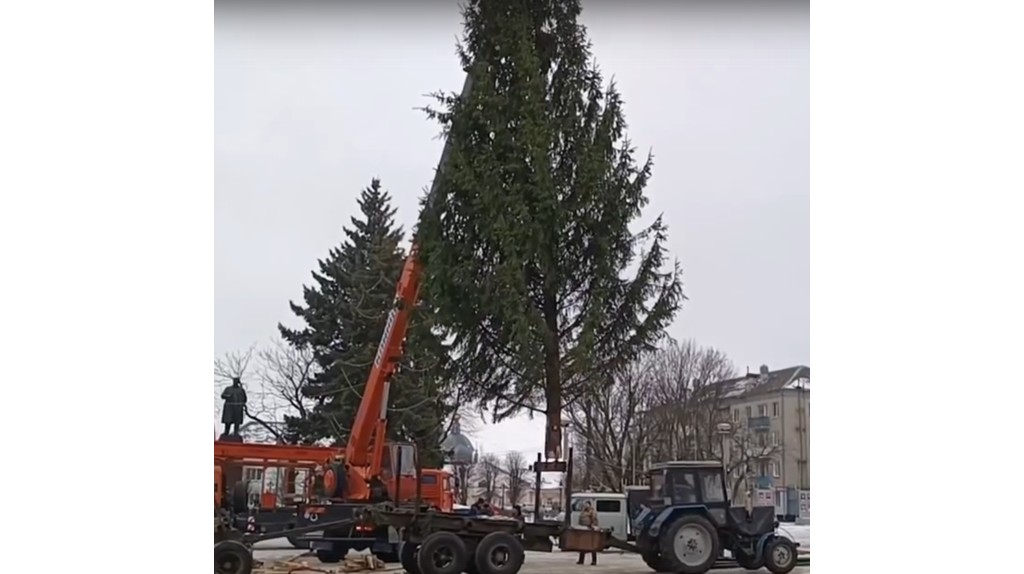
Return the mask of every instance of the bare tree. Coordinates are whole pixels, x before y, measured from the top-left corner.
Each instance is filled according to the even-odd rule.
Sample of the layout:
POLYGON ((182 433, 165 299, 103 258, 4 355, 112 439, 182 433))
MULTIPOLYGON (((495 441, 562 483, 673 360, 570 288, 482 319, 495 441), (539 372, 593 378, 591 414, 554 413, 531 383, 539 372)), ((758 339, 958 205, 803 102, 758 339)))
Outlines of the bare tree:
POLYGON ((469 505, 470 489, 472 482, 475 480, 478 473, 478 463, 463 463, 454 465, 457 486, 456 493, 457 503, 464 505, 469 505))
POLYGON ((680 343, 672 342, 657 352, 653 360, 652 375, 656 381, 647 420, 654 443, 651 454, 654 460, 701 459, 711 457, 717 446, 718 435, 716 427, 722 416, 722 403, 726 389, 720 382, 734 377, 735 369, 725 354, 714 348, 700 346, 690 339, 680 343))
POLYGON ((488 453, 481 456, 478 465, 477 479, 479 487, 482 491, 480 496, 486 501, 493 504, 498 488, 498 483, 502 470, 497 456, 493 454, 488 453))
POLYGON ((243 386, 247 381, 247 376, 251 374, 249 367, 255 351, 255 345, 251 345, 245 352, 229 352, 214 360, 214 376, 216 396, 219 400, 219 392, 225 387, 231 384, 232 379, 237 378, 242 380, 243 386))
POLYGON ((725 460, 722 455, 725 448, 730 448, 726 467, 731 497, 738 500, 753 487, 750 477, 770 475, 771 460, 776 459, 781 447, 771 443, 769 433, 751 430, 738 421, 730 420, 728 402, 737 390, 735 369, 725 354, 715 348, 701 347, 692 341, 670 344, 659 352, 655 369, 658 382, 653 400, 654 406, 649 413, 650 431, 655 439, 653 460, 725 460), (719 424, 729 422, 729 433, 722 435, 719 424))
MULTIPOLYGON (((743 425, 735 425, 729 437, 719 437, 720 440, 730 452, 726 468, 726 474, 729 478, 730 500, 742 500, 755 485, 749 481, 756 476, 770 476, 772 461, 779 465, 778 456, 781 452, 781 446, 771 443, 769 432, 752 431, 743 425)), ((719 456, 724 449, 720 446, 715 452, 719 456)))
POLYGON ((504 458, 504 472, 507 476, 508 499, 512 505, 519 504, 525 489, 528 485, 527 481, 529 470, 529 466, 524 455, 517 451, 509 451, 504 458))
MULTIPOLYGON (((271 441, 285 442, 284 421, 286 415, 306 419, 314 402, 303 395, 303 388, 316 373, 317 365, 310 349, 297 349, 276 338, 261 350, 254 345, 244 352, 229 352, 214 361, 215 389, 217 393, 235 377, 239 378, 246 389, 248 399, 244 413, 254 423, 245 425, 250 434, 268 435, 271 441), (263 432, 254 433, 256 428, 263 432)), ((256 442, 260 437, 247 435, 256 442)))
MULTIPOLYGON (((250 413, 261 409, 266 402, 266 398, 258 379, 254 374, 253 358, 257 348, 253 345, 243 352, 235 351, 226 353, 214 360, 214 384, 215 412, 220 413, 223 406, 220 396, 224 388, 230 385, 234 379, 238 379, 246 391, 247 399, 245 414, 251 417, 250 413)), ((269 432, 276 440, 279 431, 266 425, 259 425, 259 430, 248 424, 243 424, 239 430, 248 442, 263 442, 265 435, 258 430, 269 432)))
POLYGON ((654 362, 651 357, 646 357, 627 366, 617 373, 606 374, 609 381, 600 391, 581 397, 569 410, 569 415, 578 443, 574 448, 574 456, 582 458, 580 466, 575 466, 575 476, 581 477, 582 488, 621 492, 626 483, 636 483, 638 473, 642 472, 644 460, 648 457, 651 444, 650 427, 644 413, 653 406, 654 391, 658 382, 653 375, 654 362))

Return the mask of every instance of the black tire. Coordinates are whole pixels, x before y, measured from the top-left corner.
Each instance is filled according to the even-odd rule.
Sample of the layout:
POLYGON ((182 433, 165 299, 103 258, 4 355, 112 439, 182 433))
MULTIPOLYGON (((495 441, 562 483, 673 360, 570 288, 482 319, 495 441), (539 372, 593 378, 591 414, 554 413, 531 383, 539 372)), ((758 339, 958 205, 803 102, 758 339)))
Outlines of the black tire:
POLYGON ((657 553, 650 552, 646 552, 641 554, 642 559, 646 565, 656 572, 663 573, 668 573, 672 572, 672 566, 657 553))
POLYGON ((510 534, 502 532, 494 532, 485 536, 479 543, 473 555, 473 563, 478 574, 517 574, 522 567, 525 559, 525 551, 520 540, 510 534))
POLYGON ((387 564, 400 563, 400 558, 397 551, 393 546, 391 551, 385 552, 376 553, 376 557, 382 561, 387 564))
POLYGON ((787 574, 793 570, 797 564, 797 548, 793 541, 784 537, 775 537, 766 544, 763 553, 764 565, 774 574, 787 574))
POLYGON ((416 557, 416 562, 421 574, 461 574, 466 567, 469 557, 469 553, 463 540, 453 533, 449 532, 435 532, 427 537, 421 544, 416 557))
POLYGON ((328 468, 333 472, 335 479, 334 488, 325 494, 331 498, 343 498, 347 489, 347 478, 345 466, 341 463, 334 463, 328 468))
POLYGON ((404 570, 409 574, 422 574, 419 569, 416 559, 419 545, 409 542, 403 542, 399 551, 399 561, 404 570))
POLYGON ((703 516, 696 514, 684 514, 671 523, 659 537, 660 555, 675 574, 703 574, 712 568, 720 552, 719 540, 715 527, 703 516))
POLYGON ((467 544, 467 553, 468 559, 464 571, 465 574, 480 574, 475 562, 475 554, 477 546, 477 542, 474 542, 472 538, 468 540, 464 540, 467 544))
MULTIPOLYGON (((309 541, 302 541, 298 539, 304 535, 291 535, 286 538, 288 542, 293 548, 300 549, 309 549, 310 545, 309 541)), ((294 529, 294 525, 288 525, 285 530, 290 530, 294 529)))
POLYGON ((231 493, 231 511, 238 514, 248 513, 248 481, 239 481, 234 484, 231 493))
POLYGON ((316 557, 321 563, 328 564, 338 563, 344 558, 344 554, 340 548, 336 545, 333 545, 331 549, 317 549, 315 552, 316 557))
POLYGON ((232 540, 225 540, 215 544, 215 574, 251 574, 253 567, 253 558, 250 549, 240 542, 232 540))
POLYGON ((734 549, 732 553, 738 565, 742 568, 753 571, 760 570, 764 565, 764 560, 763 555, 751 555, 739 549, 734 549))

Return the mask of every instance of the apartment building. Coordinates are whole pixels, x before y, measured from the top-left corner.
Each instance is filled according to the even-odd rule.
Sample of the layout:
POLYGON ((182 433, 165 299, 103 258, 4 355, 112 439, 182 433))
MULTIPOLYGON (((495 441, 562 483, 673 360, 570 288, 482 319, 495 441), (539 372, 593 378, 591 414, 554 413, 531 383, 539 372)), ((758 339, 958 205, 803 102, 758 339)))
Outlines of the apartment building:
POLYGON ((809 513, 810 467, 810 442, 809 438, 810 408, 810 371, 808 366, 796 366, 774 371, 763 365, 758 372, 721 382, 720 404, 723 414, 738 430, 737 435, 750 457, 748 472, 753 475, 755 489, 773 492, 774 502, 781 516, 790 516, 809 513), (803 503, 806 508, 802 511, 797 507, 803 503))

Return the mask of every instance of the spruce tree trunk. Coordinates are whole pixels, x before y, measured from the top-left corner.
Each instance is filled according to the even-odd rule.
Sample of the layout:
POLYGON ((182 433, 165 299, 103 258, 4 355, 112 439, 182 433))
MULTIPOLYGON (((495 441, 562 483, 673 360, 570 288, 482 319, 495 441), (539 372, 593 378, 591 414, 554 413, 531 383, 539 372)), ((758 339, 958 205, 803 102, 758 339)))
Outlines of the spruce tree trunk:
POLYGON ((562 391, 560 372, 561 360, 560 346, 558 335, 558 323, 557 302, 554 295, 550 292, 544 296, 544 314, 546 326, 546 334, 544 354, 545 360, 545 389, 547 428, 545 440, 545 455, 548 460, 561 460, 563 455, 562 450, 562 423, 561 419, 562 391))

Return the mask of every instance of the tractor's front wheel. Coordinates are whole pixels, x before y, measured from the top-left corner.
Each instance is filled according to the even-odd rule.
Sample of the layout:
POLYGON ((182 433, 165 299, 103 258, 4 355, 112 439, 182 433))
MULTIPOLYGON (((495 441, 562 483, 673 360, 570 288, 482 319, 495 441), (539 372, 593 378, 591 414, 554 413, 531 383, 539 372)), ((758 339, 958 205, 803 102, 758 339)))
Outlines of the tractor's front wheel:
POLYGON ((797 563, 797 549, 792 540, 784 537, 776 537, 766 544, 763 554, 764 565, 774 574, 787 574, 793 570, 797 563))
POLYGON ((697 514, 684 514, 669 525, 659 538, 660 555, 676 574, 703 574, 711 569, 720 553, 717 531, 707 519, 697 514))

